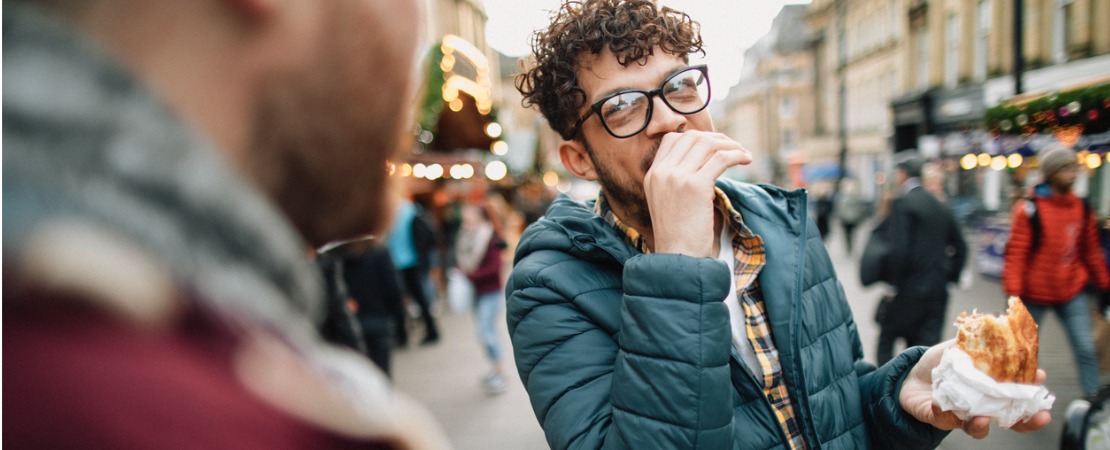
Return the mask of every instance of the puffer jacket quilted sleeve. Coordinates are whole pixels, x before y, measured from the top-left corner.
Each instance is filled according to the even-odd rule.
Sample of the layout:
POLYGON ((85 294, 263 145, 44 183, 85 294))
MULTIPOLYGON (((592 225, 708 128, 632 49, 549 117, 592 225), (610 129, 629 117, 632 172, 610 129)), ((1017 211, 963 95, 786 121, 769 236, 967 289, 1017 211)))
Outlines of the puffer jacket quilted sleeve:
POLYGON ((862 374, 859 380, 864 419, 868 426, 871 449, 935 449, 949 433, 917 420, 902 408, 898 398, 901 386, 908 373, 926 351, 926 347, 919 346, 907 349, 889 362, 876 370, 869 364, 860 361, 856 366, 867 374, 862 374))
POLYGON ((520 375, 530 395, 533 409, 553 449, 636 448, 689 448, 720 449, 732 447, 732 400, 729 363, 731 345, 727 309, 723 302, 731 280, 726 264, 711 258, 697 259, 679 255, 637 255, 627 260, 622 273, 616 265, 601 271, 594 263, 571 255, 572 251, 545 250, 529 254, 518 261, 508 285, 509 325, 520 375), (621 300, 620 309, 601 303, 621 300), (623 275, 625 294, 619 298, 622 282, 623 275))

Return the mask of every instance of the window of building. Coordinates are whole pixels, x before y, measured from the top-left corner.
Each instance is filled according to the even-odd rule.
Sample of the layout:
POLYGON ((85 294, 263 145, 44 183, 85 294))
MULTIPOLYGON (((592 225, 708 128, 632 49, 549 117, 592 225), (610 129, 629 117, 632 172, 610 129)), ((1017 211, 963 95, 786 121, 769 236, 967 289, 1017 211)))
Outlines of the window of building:
POLYGON ((873 35, 876 28, 871 20, 870 14, 865 13, 862 18, 860 25, 863 31, 862 53, 867 53, 872 49, 873 35))
POLYGON ((946 24, 945 34, 946 38, 945 49, 945 64, 944 69, 946 86, 951 87, 957 86, 959 82, 959 19, 957 15, 953 13, 948 16, 946 24))
POLYGON ((788 130, 783 130, 782 135, 781 150, 785 151, 789 151, 794 150, 796 143, 796 134, 794 130, 786 129, 788 130))
POLYGON ((1071 22, 1074 0, 1055 0, 1056 7, 1053 22, 1053 39, 1052 37, 1053 60, 1057 63, 1062 63, 1067 61, 1067 51, 1069 34, 1068 30, 1071 22))
POLYGON ((923 27, 915 32, 915 39, 916 69, 917 70, 916 79, 916 87, 920 89, 925 89, 929 87, 929 71, 928 42, 927 29, 923 27))
POLYGON ((991 31, 992 19, 991 12, 992 8, 992 4, 991 0, 979 0, 977 11, 977 24, 974 74, 976 81, 982 81, 986 79, 988 74, 988 54, 989 36, 991 31))
POLYGON ((796 116, 797 112, 797 104, 795 97, 791 95, 786 95, 781 98, 780 105, 780 116, 786 118, 792 118, 796 116))
POLYGON ((838 32, 837 49, 838 61, 838 65, 841 66, 845 65, 847 61, 847 47, 848 43, 846 41, 847 37, 847 33, 841 28, 838 32))
POLYGON ((845 31, 847 38, 846 57, 845 61, 853 60, 858 53, 860 35, 861 31, 858 22, 854 16, 844 20, 847 28, 845 31))
POLYGON ((893 0, 889 7, 891 30, 891 35, 890 37, 892 41, 897 41, 901 36, 901 31, 902 17, 900 13, 902 11, 901 0, 893 0))

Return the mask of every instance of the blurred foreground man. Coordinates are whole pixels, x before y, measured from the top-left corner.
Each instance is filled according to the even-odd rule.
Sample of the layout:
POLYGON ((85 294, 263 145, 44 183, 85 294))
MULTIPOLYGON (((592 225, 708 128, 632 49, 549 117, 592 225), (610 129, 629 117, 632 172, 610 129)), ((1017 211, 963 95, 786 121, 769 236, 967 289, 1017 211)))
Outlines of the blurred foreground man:
POLYGON ((81 1, 4 2, 3 45, 3 240, 4 443, 14 448, 443 448, 442 434, 426 412, 391 391, 383 375, 359 354, 321 343, 314 327, 323 314, 321 282, 303 249, 337 239, 382 230, 398 197, 386 172, 387 161, 401 155, 410 118, 409 102, 414 98, 421 6, 417 1, 378 0, 292 1, 285 2, 204 0, 175 2, 91 0, 81 1))
MULTIPOLYGON (((688 55, 702 51, 698 25, 685 14, 644 1, 592 0, 565 4, 533 42, 535 65, 517 81, 526 103, 536 105, 561 137, 560 156, 567 170, 580 178, 599 181, 603 191, 597 200, 580 203, 562 196, 522 235, 508 287, 508 322, 519 373, 551 448, 716 449, 794 449, 935 448, 951 429, 962 428, 972 436, 986 436, 990 419, 981 416, 965 422, 933 408, 930 371, 938 363, 944 346, 910 349, 879 369, 865 362, 855 323, 816 226, 807 218, 805 193, 718 179, 727 168, 752 161, 744 146, 714 130, 707 106, 711 93, 706 66, 689 66, 688 55)), ((1014 428, 1034 431, 1049 421, 1047 410, 1014 428)))

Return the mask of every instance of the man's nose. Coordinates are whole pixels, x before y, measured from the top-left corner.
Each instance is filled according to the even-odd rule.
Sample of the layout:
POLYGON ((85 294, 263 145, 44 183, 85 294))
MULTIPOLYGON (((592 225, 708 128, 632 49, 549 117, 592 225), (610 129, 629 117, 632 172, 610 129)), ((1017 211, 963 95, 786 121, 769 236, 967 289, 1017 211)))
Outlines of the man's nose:
POLYGON ((653 103, 653 109, 651 117, 645 132, 649 138, 658 138, 667 133, 684 131, 687 123, 687 116, 674 111, 666 103, 661 96, 656 96, 652 99, 653 103))

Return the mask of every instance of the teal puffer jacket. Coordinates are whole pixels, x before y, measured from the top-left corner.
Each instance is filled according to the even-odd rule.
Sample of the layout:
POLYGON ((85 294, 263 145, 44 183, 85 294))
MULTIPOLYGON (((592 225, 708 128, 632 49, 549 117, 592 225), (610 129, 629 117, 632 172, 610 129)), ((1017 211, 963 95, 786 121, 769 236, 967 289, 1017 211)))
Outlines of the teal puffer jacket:
MULTIPOLYGON (((671 254, 640 254, 624 243, 618 233, 592 212, 592 202, 578 203, 560 196, 541 220, 529 227, 520 240, 508 286, 508 324, 519 373, 550 446, 555 449, 631 448, 636 449, 784 449, 784 436, 764 395, 731 346, 728 310, 724 302, 731 277, 724 261, 671 254)), ((864 361, 856 326, 824 245, 806 217, 804 192, 718 180, 718 184, 744 216, 745 223, 765 240, 767 265, 759 275, 770 323, 792 400, 811 449, 935 448, 947 433, 917 421, 899 407, 896 394, 906 373, 925 351, 921 348, 910 349, 879 370, 864 361)))

